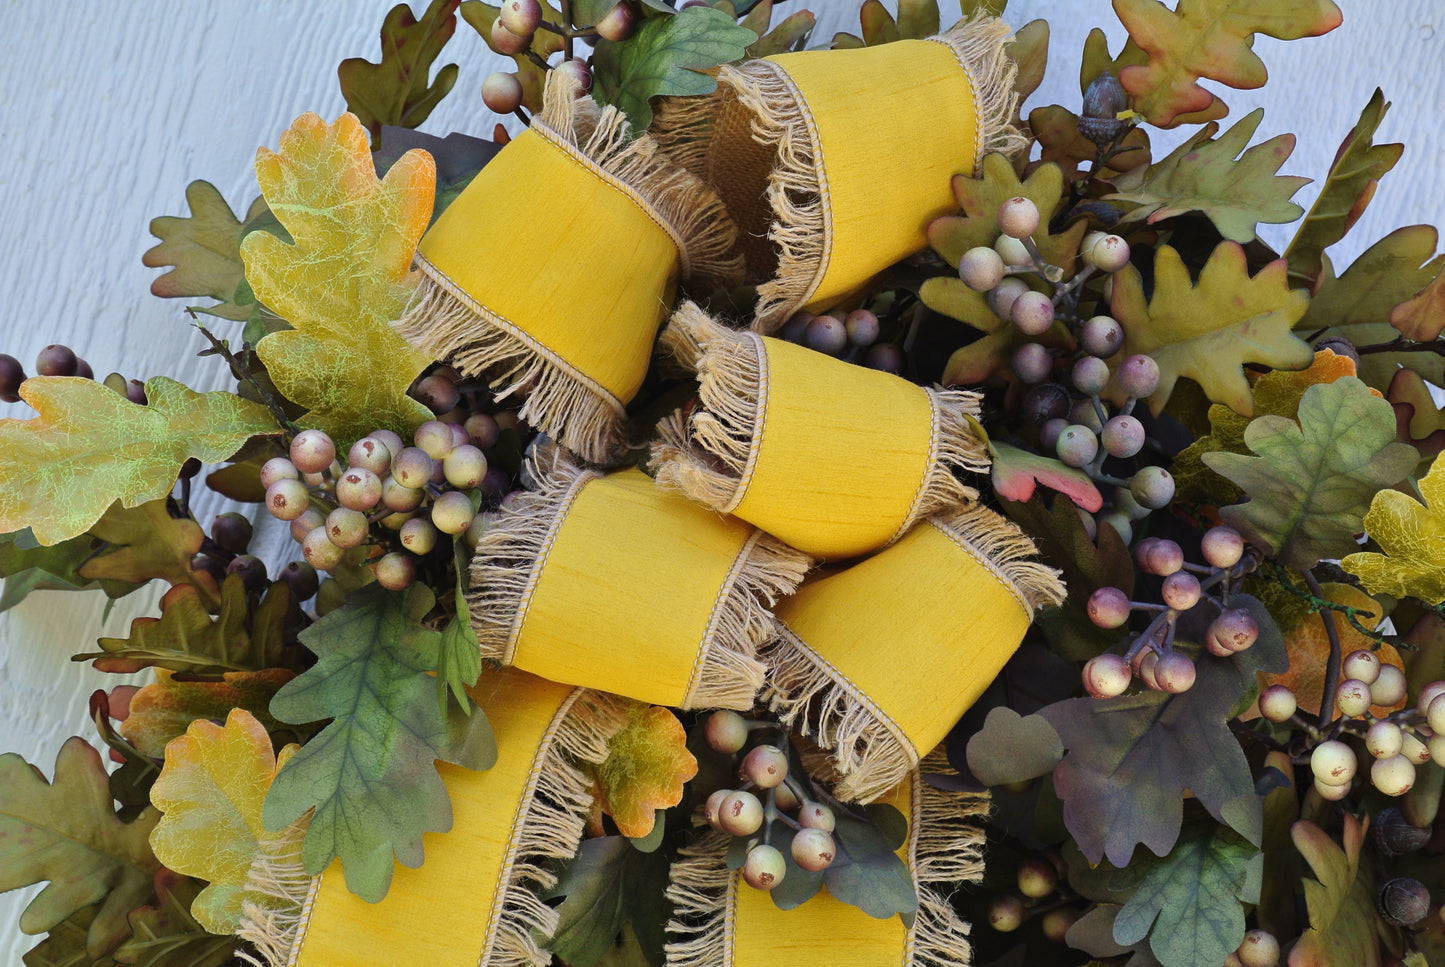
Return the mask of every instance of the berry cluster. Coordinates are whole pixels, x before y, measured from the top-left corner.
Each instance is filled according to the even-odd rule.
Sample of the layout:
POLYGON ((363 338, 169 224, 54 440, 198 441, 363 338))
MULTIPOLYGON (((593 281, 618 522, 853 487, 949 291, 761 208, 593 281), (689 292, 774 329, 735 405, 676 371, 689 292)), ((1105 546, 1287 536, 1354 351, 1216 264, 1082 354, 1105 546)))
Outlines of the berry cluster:
POLYGON ((870 368, 896 374, 902 372, 903 352, 895 342, 878 342, 881 332, 881 321, 874 312, 866 308, 858 308, 841 315, 837 311, 818 315, 802 310, 789 317, 778 334, 784 339, 849 362, 857 362, 870 368))
MULTIPOLYGON (((809 797, 803 785, 789 774, 789 753, 775 744, 756 744, 743 755, 738 775, 743 781, 741 789, 718 789, 709 796, 704 809, 707 821, 715 829, 733 836, 748 838, 749 844, 742 869, 744 881, 760 890, 770 890, 782 883, 788 865, 779 846, 785 846, 797 867, 815 872, 827 869, 836 857, 837 847, 832 834, 837 820, 831 807, 809 797)), ((752 729, 776 729, 775 723, 751 722, 735 712, 719 711, 711 714, 704 726, 704 738, 714 751, 735 756, 747 747, 752 729)))
MULTIPOLYGON (((641 14, 629 0, 620 1, 594 25, 575 28, 569 24, 550 23, 544 19, 544 9, 538 0, 505 0, 490 31, 490 46, 499 53, 510 55, 524 55, 532 50, 534 38, 539 28, 566 38, 566 58, 557 66, 547 65, 548 69, 570 73, 582 91, 590 90, 593 72, 583 59, 571 56, 572 39, 620 41, 630 37, 639 25, 641 14)), ((501 115, 520 110, 524 97, 523 84, 518 74, 510 72, 494 72, 485 79, 482 86, 482 98, 487 107, 501 115)))
MULTIPOLYGON (((1337 736, 1345 735, 1360 741, 1372 760, 1368 780, 1379 792, 1392 797, 1403 796, 1416 782, 1416 767, 1432 760, 1445 766, 1445 681, 1432 681, 1421 689, 1416 706, 1380 717, 1370 713, 1371 706, 1394 706, 1406 698, 1407 687, 1404 673, 1394 665, 1382 663, 1373 651, 1362 649, 1345 656, 1340 669, 1345 678, 1336 690, 1335 705, 1343 717, 1335 734, 1316 745, 1308 757, 1316 791, 1324 800, 1337 801, 1349 795, 1360 764, 1354 746, 1337 736)), ((1258 700, 1262 717, 1280 724, 1293 718, 1297 704, 1294 694, 1284 685, 1274 685, 1262 692, 1258 700)))
MULTIPOLYGON (((65 345, 53 344, 45 347, 37 356, 35 364, 36 374, 42 376, 74 376, 86 379, 95 379, 91 365, 65 345)), ((9 354, 0 354, 0 402, 13 403, 20 401, 19 388, 28 377, 21 362, 9 354)), ((123 395, 132 402, 143 405, 147 403, 144 384, 135 378, 127 380, 118 374, 113 374, 104 380, 105 384, 123 395)))
POLYGON ((483 448, 495 444, 500 430, 497 417, 474 413, 464 424, 429 420, 416 430, 410 447, 393 431, 377 429, 351 446, 344 465, 338 461, 335 442, 323 430, 304 430, 292 439, 288 456, 269 459, 260 470, 267 510, 278 519, 290 522, 292 535, 301 545, 306 563, 320 571, 332 571, 342 564, 349 550, 365 544, 376 545, 381 553, 370 561, 379 583, 392 590, 406 589, 417 577, 418 561, 438 546, 440 535, 462 535, 470 547, 479 539, 488 519, 477 512, 484 496, 500 496, 510 482, 507 474, 490 469, 483 448))
POLYGON ((1133 414, 1138 401, 1155 393, 1160 377, 1158 365, 1151 357, 1135 353, 1120 360, 1112 370, 1106 360, 1119 354, 1126 337, 1120 322, 1105 314, 1081 318, 1076 310, 1084 284, 1097 273, 1111 275, 1128 265, 1131 249, 1122 237, 1097 231, 1085 236, 1079 252, 1084 268, 1066 281, 1063 269, 1045 261, 1033 237, 1041 222, 1036 203, 1021 195, 1003 202, 996 215, 1000 234, 993 246, 978 246, 963 254, 957 269, 967 287, 984 294, 991 311, 1029 339, 1013 351, 1011 370, 1029 388, 1022 403, 1025 415, 1037 428, 1039 450, 1114 488, 1111 508, 1095 518, 1084 515, 1085 526, 1093 538, 1099 521, 1108 522, 1128 544, 1132 537, 1133 522, 1168 504, 1174 495, 1174 481, 1165 468, 1140 462, 1148 439, 1145 424, 1133 414), (1128 477, 1104 471, 1108 458, 1129 462, 1128 477), (1111 388, 1123 401, 1112 415, 1102 396, 1111 388), (1032 277, 1048 291, 1032 288, 1024 277, 1032 277))
POLYGON ((1204 599, 1218 611, 1204 634, 1205 649, 1222 658, 1249 648, 1258 639, 1259 625, 1247 609, 1227 606, 1228 585, 1252 568, 1254 560, 1244 556, 1245 544, 1237 531, 1220 525, 1205 532, 1200 549, 1208 565, 1186 563, 1182 549, 1176 541, 1151 537, 1140 540, 1134 547, 1135 563, 1142 572, 1162 577, 1161 603, 1131 601, 1121 589, 1108 586, 1097 589, 1088 599, 1087 610, 1092 623, 1107 630, 1122 627, 1136 610, 1156 613, 1145 629, 1133 638, 1123 656, 1109 651, 1090 659, 1083 668, 1083 684, 1090 694, 1101 699, 1122 694, 1136 675, 1148 688, 1178 694, 1193 686, 1197 670, 1189 656, 1173 648, 1177 618, 1204 599), (1207 592, 1219 584, 1225 595, 1218 598, 1207 592))

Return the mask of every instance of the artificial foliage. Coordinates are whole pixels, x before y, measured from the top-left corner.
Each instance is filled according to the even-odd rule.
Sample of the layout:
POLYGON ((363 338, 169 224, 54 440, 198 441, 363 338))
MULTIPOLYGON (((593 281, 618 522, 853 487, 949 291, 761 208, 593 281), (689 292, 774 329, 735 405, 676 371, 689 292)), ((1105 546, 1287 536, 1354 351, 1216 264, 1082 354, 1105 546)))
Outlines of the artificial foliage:
POLYGON ((207 180, 185 188, 186 213, 152 220, 153 294, 180 300, 234 388, 199 394, 164 376, 99 378, 65 346, 48 346, 33 366, 0 354, 0 400, 28 406, 0 422, 0 612, 33 594, 102 592, 113 599, 162 580, 160 608, 118 636, 63 644, 99 671, 149 676, 89 697, 98 743, 71 737, 49 770, 0 755, 0 890, 44 884, 21 916, 29 965, 213 967, 351 962, 638 967, 867 964, 1105 967, 1413 967, 1445 961, 1445 261, 1433 226, 1398 227, 1345 264, 1334 250, 1398 166, 1404 146, 1375 140, 1390 103, 1376 89, 1326 171, 1292 170, 1293 134, 1257 140, 1262 110, 1222 124, 1230 91, 1267 83, 1257 37, 1305 43, 1364 12, 1326 0, 1114 0, 1127 41, 1114 53, 1096 28, 1079 51, 1052 49, 1047 22, 1003 26, 1004 0, 864 0, 855 30, 821 38, 801 1, 437 0, 378 11, 381 59, 347 58, 336 75, 349 111, 332 122, 306 113, 255 154, 256 200, 235 210, 207 180), (431 134, 416 130, 455 89, 460 63, 490 51, 513 59, 482 86, 483 105, 528 127, 431 134), (1050 106, 1033 98, 1049 60, 1079 74, 1079 98, 1050 106), (198 521, 191 496, 206 485, 240 509, 198 521), (1309 175, 1321 188, 1308 211, 1293 199, 1309 175), (1261 226, 1293 226, 1276 252, 1261 226))

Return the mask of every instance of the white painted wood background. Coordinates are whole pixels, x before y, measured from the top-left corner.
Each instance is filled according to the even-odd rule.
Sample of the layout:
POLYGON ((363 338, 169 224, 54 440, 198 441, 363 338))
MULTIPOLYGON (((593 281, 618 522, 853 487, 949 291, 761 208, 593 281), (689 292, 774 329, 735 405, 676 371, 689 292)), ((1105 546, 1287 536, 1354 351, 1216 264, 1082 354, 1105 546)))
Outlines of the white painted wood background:
MULTIPOLYGON (((187 214, 183 192, 191 179, 209 179, 240 212, 257 193, 250 165, 257 145, 275 146, 279 134, 301 111, 315 111, 330 120, 344 109, 334 70, 343 57, 379 57, 378 29, 389 4, 381 0, 213 0, 204 4, 174 0, 83 0, 65 5, 5 2, 8 38, 0 63, 0 218, 0 348, 30 365, 47 342, 68 343, 90 361, 97 374, 170 375, 200 390, 224 385, 222 367, 193 355, 204 345, 174 302, 155 299, 146 289, 158 271, 142 267, 150 217, 187 214)), ((1268 109, 1256 140, 1292 130, 1300 143, 1282 173, 1320 177, 1376 85, 1394 102, 1379 137, 1408 143, 1402 163, 1383 183, 1369 213, 1331 254, 1341 269, 1364 247, 1398 225, 1445 220, 1442 36, 1445 0, 1340 0, 1347 20, 1333 35, 1287 44, 1257 37, 1255 48, 1269 66, 1272 82, 1261 92, 1221 92, 1236 119, 1258 105, 1268 109)), ((132 616, 154 612, 155 592, 125 598, 103 621, 103 595, 46 592, 0 617, 0 751, 17 752, 49 774, 64 737, 94 734, 85 712, 88 693, 118 681, 67 660, 102 635, 123 635, 132 616)), ((1124 35, 1105 0, 1011 0, 1007 16, 1016 27, 1038 17, 1052 18, 1053 38, 1049 76, 1029 105, 1078 104, 1077 58, 1089 26, 1103 26, 1116 52, 1124 35)), ((440 135, 456 130, 486 135, 495 120, 479 102, 480 81, 498 66, 471 28, 461 25, 439 63, 461 63, 459 84, 423 129, 440 135)), ((20 935, 16 923, 34 888, 0 896, 0 964, 15 965, 36 939, 20 935)), ((814 0, 818 43, 838 29, 856 30, 856 0, 814 0)), ((223 507, 203 496, 196 511, 204 523, 223 507)), ((1290 230, 1264 227, 1264 238, 1280 248, 1290 230)), ((28 407, 0 404, 0 416, 28 418, 28 407)), ((1307 208, 1319 186, 1311 184, 1295 198, 1307 208)))

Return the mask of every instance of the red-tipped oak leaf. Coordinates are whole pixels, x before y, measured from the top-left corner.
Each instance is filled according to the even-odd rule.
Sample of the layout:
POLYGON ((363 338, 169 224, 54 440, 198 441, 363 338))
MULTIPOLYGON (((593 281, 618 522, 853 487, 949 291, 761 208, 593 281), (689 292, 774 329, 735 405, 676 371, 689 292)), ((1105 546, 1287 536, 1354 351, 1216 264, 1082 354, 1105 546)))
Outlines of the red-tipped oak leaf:
POLYGON ((429 81, 431 66, 454 33, 457 25, 456 11, 461 0, 433 0, 418 20, 407 3, 399 3, 389 11, 383 22, 380 37, 382 57, 378 64, 358 57, 343 59, 337 71, 341 89, 349 111, 358 117, 376 142, 380 142, 381 128, 386 124, 416 129, 455 85, 459 70, 457 64, 449 64, 439 70, 434 81, 429 81))
POLYGON ((1124 67, 1119 80, 1134 98, 1134 109, 1154 125, 1167 128, 1179 124, 1184 114, 1195 114, 1198 121, 1221 117, 1228 111, 1217 97, 1197 84, 1204 77, 1241 90, 1261 87, 1268 76, 1262 61, 1251 49, 1255 32, 1282 40, 1322 35, 1343 22, 1339 8, 1329 0, 1179 0, 1176 11, 1155 0, 1114 0, 1114 9, 1133 40, 1148 56, 1148 65, 1124 67), (1210 117, 1198 117, 1199 112, 1207 112, 1210 117))
POLYGON ((1294 149, 1295 137, 1286 133, 1246 148, 1264 113, 1262 108, 1250 113, 1217 139, 1211 140, 1218 127, 1211 122, 1156 164, 1137 168, 1115 179, 1115 193, 1105 196, 1105 200, 1131 202, 1140 206, 1125 213, 1120 222, 1127 223, 1141 219, 1150 224, 1195 210, 1204 213, 1226 239, 1242 243, 1254 241, 1256 223, 1287 223, 1296 220, 1304 210, 1289 199, 1310 179, 1275 174, 1294 149))

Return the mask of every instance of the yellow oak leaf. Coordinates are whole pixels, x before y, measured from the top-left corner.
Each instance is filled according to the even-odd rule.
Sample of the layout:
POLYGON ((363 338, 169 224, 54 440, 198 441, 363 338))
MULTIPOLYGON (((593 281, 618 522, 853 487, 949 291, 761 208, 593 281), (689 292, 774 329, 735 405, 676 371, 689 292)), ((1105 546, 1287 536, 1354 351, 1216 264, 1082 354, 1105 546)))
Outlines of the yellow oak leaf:
POLYGON ((1445 602, 1445 462, 1437 457, 1429 471, 1418 483, 1424 504, 1398 491, 1382 490, 1376 493, 1364 518, 1365 531, 1384 553, 1360 552, 1347 555, 1340 561, 1343 568, 1360 579, 1367 589, 1376 594, 1389 594, 1396 597, 1413 596, 1432 604, 1445 602))
POLYGON ((149 837, 156 858, 170 869, 209 881, 192 904, 191 913, 208 932, 224 934, 234 932, 240 921, 242 892, 252 860, 262 849, 268 834, 261 821, 262 805, 275 774, 297 746, 289 746, 275 757, 266 728, 244 709, 232 709, 223 727, 205 719, 193 722, 184 734, 166 746, 165 765, 151 790, 151 803, 164 814, 149 837))
POLYGON ((420 277, 410 268, 415 248, 430 219, 436 182, 435 163, 426 151, 409 150, 378 180, 364 129, 355 115, 344 114, 331 126, 311 112, 298 118, 281 137, 279 153, 260 148, 255 164, 259 186, 273 213, 294 239, 293 246, 262 230, 249 234, 240 245, 247 279, 260 301, 295 328, 266 335, 256 346, 272 380, 285 396, 309 410, 301 423, 328 431, 339 443, 353 440, 376 428, 388 428, 406 437, 431 413, 405 392, 430 360, 410 347, 389 326, 403 312, 420 277))
MULTIPOLYGON (((1295 693, 1300 711, 1317 716, 1325 679, 1330 647, 1323 616, 1319 614, 1306 614, 1300 624, 1283 632, 1290 663, 1288 671, 1281 674, 1258 673, 1261 688, 1283 683, 1295 693)), ((1326 583, 1322 587, 1326 598, 1334 602, 1373 613, 1373 617, 1357 616, 1363 627, 1374 629, 1382 619, 1384 609, 1376 600, 1353 586, 1345 584, 1326 583)), ((1343 656, 1355 650, 1374 648, 1375 641, 1352 627, 1342 614, 1336 612, 1335 621, 1343 656)), ((1375 652, 1382 663, 1393 665, 1403 670, 1403 662, 1397 650, 1389 644, 1380 644, 1375 652)), ((1376 705, 1371 707, 1372 714, 1383 716, 1403 706, 1403 702, 1388 708, 1376 705)), ((1243 718, 1257 718, 1258 709, 1253 706, 1243 718)))
MULTIPOLYGON (((1285 370, 1307 368, 1315 358, 1311 346, 1290 331, 1310 305, 1305 290, 1289 288, 1285 261, 1276 259, 1250 277, 1244 250, 1238 243, 1225 241, 1216 246, 1194 281, 1179 252, 1163 244, 1155 251, 1153 292, 1146 292, 1140 271, 1129 265, 1114 276, 1111 309, 1126 333, 1123 347, 1110 361, 1113 367, 1132 354, 1152 355, 1160 370, 1158 389, 1148 400, 1153 413, 1161 413, 1179 377, 1194 379, 1212 402, 1226 404, 1243 416, 1254 416, 1254 400, 1244 367, 1251 362, 1285 370)), ((1123 399, 1117 386, 1110 387, 1114 397, 1123 399)))
POLYGON ((656 810, 675 806, 681 801, 684 783, 697 775, 697 761, 686 747, 686 732, 678 718, 666 707, 636 704, 629 706, 628 723, 610 739, 608 758, 597 768, 595 776, 599 792, 598 801, 603 811, 612 816, 620 832, 631 838, 645 837, 653 830, 656 810))
POLYGON ((146 383, 147 405, 136 405, 97 381, 75 377, 34 377, 23 382, 18 393, 38 414, 33 420, 0 419, 0 533, 30 528, 40 545, 52 545, 86 532, 116 500, 128 509, 169 495, 182 465, 191 456, 203 462, 218 462, 231 456, 252 436, 281 432, 267 408, 224 392, 196 393, 176 381, 157 376, 146 383))

